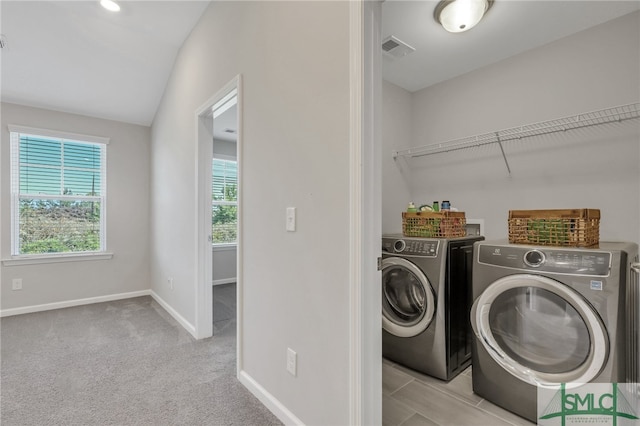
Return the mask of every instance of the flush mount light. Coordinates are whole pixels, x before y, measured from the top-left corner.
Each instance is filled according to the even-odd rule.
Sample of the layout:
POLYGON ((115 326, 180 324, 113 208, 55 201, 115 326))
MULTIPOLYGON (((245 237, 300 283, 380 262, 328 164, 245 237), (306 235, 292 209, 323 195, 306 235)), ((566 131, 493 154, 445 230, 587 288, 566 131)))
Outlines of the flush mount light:
POLYGON ((101 0, 100 3, 104 8, 108 10, 113 12, 117 12, 120 11, 120 7, 115 1, 111 0, 101 0))
POLYGON ((484 15, 492 6, 494 0, 443 0, 439 2, 434 11, 434 19, 441 24, 447 31, 456 33, 466 31, 474 27, 481 20, 484 15))

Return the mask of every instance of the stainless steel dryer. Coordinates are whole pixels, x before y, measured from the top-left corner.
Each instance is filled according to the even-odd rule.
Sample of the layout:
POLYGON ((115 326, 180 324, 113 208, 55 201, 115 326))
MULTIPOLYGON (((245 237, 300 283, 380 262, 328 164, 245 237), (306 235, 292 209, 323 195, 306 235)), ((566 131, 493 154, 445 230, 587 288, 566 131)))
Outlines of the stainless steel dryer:
POLYGON ((509 244, 505 241, 494 242, 484 241, 474 245, 472 328, 474 332, 472 377, 474 393, 537 424, 537 386, 556 386, 562 383, 582 384, 591 382, 618 383, 638 382, 637 321, 630 321, 628 316, 637 302, 637 273, 630 271, 631 262, 638 262, 638 246, 633 243, 601 243, 597 249, 540 247, 509 244))
POLYGON ((479 236, 448 239, 409 238, 400 235, 384 235, 382 241, 382 351, 384 357, 415 370, 445 380, 450 380, 467 367, 471 361, 471 330, 469 322, 469 314, 471 303, 471 268, 473 260, 473 243, 484 238, 479 236))

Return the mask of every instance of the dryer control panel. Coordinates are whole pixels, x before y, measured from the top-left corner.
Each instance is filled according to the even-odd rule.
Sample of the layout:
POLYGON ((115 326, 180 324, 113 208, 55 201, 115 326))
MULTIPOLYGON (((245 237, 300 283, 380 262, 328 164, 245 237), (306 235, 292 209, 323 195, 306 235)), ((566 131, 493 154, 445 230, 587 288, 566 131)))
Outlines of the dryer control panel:
POLYGON ((409 255, 427 257, 433 257, 437 256, 439 244, 439 240, 408 239, 401 239, 383 238, 383 251, 391 253, 396 253, 405 255, 409 255))
POLYGON ((599 251, 592 249, 578 249, 570 250, 558 248, 525 247, 521 246, 503 246, 479 245, 478 254, 478 263, 524 270, 534 270, 542 272, 596 276, 608 276, 611 264, 611 253, 599 251))

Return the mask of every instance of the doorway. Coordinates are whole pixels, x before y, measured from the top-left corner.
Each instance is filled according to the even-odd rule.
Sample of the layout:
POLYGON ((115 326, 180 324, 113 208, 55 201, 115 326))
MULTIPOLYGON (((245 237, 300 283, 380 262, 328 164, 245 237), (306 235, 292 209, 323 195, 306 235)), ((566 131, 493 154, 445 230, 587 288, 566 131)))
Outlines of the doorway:
POLYGON ((235 331, 237 306, 237 228, 238 176, 237 140, 238 128, 237 91, 234 89, 213 107, 212 115, 213 119, 212 198, 212 251, 213 335, 235 331))
MULTIPOLYGON (((196 297, 196 337, 200 339, 210 337, 214 334, 214 319, 219 320, 223 317, 227 323, 235 325, 237 330, 241 330, 239 310, 241 303, 240 257, 240 197, 241 191, 240 178, 240 119, 241 115, 240 76, 237 76, 200 107, 196 112, 196 123, 198 140, 196 154, 197 176, 197 235, 198 246, 197 269, 198 275, 196 297), (219 296, 220 301, 228 308, 226 312, 216 303, 219 315, 214 315, 214 295, 219 296), (223 291, 222 287, 214 292, 214 287, 227 286, 223 291), (228 293, 235 290, 235 296, 228 293)), ((238 341, 237 350, 240 354, 240 333, 236 332, 238 341)))

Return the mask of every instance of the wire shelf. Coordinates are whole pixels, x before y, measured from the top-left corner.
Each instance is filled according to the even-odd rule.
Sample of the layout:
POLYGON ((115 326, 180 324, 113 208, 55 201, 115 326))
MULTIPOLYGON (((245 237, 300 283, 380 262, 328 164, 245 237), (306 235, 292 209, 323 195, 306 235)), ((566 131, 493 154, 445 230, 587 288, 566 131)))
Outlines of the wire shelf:
POLYGON ((640 117, 640 102, 580 114, 521 126, 473 136, 398 151, 394 152, 394 159, 399 157, 412 158, 465 149, 496 143, 502 148, 502 142, 561 132, 591 126, 624 121, 640 117))

